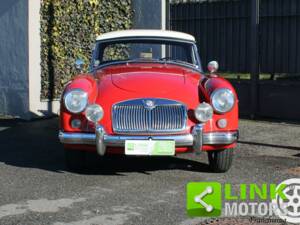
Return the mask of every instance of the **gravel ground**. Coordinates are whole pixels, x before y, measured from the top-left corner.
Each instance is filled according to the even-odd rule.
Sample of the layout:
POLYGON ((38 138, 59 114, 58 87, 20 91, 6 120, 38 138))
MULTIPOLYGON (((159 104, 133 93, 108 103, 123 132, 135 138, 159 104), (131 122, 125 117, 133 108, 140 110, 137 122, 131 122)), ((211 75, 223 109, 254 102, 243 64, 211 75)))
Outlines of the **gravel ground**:
MULTIPOLYGON (((229 172, 222 174, 215 174, 208 171, 206 155, 196 156, 192 153, 168 158, 117 158, 99 159, 92 153, 89 157, 90 170, 83 174, 68 172, 64 166, 62 148, 57 139, 58 119, 54 119, 26 122, 11 120, 0 120, 0 224, 7 225, 67 225, 154 224, 176 224, 180 225, 191 224, 257 224, 246 218, 231 218, 205 221, 201 218, 191 219, 186 216, 185 207, 185 187, 188 182, 195 181, 218 181, 224 183, 232 183, 236 188, 239 183, 278 183, 283 180, 294 177, 300 177, 300 125, 265 122, 257 122, 245 120, 240 120, 240 141, 235 153, 234 165, 229 172)), ((280 224, 275 222, 270 224, 280 224)))

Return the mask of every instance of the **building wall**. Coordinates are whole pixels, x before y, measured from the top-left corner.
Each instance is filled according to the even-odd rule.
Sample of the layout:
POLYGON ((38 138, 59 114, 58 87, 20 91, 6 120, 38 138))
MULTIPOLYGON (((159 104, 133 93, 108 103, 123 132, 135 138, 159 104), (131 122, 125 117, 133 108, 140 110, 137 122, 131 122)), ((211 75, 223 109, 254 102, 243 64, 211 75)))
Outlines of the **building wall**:
POLYGON ((28 30, 29 28, 28 39, 29 46, 28 59, 29 89, 29 108, 30 118, 45 117, 51 116, 54 114, 58 114, 59 110, 59 100, 49 101, 41 100, 41 56, 41 51, 40 22, 40 14, 41 0, 28 0, 29 7, 28 10, 28 30))
POLYGON ((28 85, 28 7, 27 0, 1 0, 0 15, 0 114, 5 114, 22 117, 27 117, 28 115, 29 100, 28 85))
MULTIPOLYGON (((59 101, 40 101, 41 85, 40 48, 40 0, 1 0, 0 7, 0 114, 8 115, 18 117, 25 119, 47 116, 58 113, 59 109, 59 101)), ((135 29, 165 29, 165 12, 166 0, 132 0, 133 5, 134 15, 133 21, 135 29)))
POLYGON ((133 27, 136 29, 165 29, 165 10, 166 0, 134 0, 132 1, 134 13, 133 23, 133 27))

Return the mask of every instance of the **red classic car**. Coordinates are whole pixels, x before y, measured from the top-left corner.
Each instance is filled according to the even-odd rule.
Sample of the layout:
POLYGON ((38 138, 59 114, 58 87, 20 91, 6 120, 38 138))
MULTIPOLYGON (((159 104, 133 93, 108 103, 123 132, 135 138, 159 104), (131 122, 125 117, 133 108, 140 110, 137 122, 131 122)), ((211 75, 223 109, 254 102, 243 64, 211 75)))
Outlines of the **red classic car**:
MULTIPOLYGON (((217 62, 213 61, 207 66, 210 73, 206 76, 203 72, 194 37, 188 34, 173 31, 151 30, 128 30, 107 33, 98 37, 92 56, 89 73, 82 73, 74 78, 66 87, 62 95, 60 117, 60 128, 59 137, 64 146, 67 166, 72 169, 77 169, 83 166, 86 151, 95 151, 102 156, 109 154, 142 155, 153 156, 168 156, 188 152, 208 152, 209 163, 213 171, 220 172, 228 171, 232 163, 233 151, 238 138, 238 102, 236 93, 231 84, 223 78, 218 77, 215 73, 218 68, 217 62)), ((76 67, 80 70, 83 64, 82 60, 76 60, 76 67)))

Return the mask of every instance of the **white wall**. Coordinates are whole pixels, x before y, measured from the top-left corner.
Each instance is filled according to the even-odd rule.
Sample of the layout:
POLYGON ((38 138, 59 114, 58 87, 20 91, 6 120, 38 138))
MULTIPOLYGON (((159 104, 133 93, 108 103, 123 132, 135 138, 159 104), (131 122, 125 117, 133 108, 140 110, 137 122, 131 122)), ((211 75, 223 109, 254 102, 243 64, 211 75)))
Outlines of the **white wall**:
POLYGON ((32 117, 47 116, 58 113, 59 109, 59 101, 40 101, 41 85, 41 69, 40 62, 41 64, 40 54, 41 50, 40 48, 41 44, 40 33, 40 0, 28 0, 29 7, 28 20, 29 21, 28 26, 29 34, 28 38, 29 42, 29 68, 28 72, 29 76, 29 108, 32 117))

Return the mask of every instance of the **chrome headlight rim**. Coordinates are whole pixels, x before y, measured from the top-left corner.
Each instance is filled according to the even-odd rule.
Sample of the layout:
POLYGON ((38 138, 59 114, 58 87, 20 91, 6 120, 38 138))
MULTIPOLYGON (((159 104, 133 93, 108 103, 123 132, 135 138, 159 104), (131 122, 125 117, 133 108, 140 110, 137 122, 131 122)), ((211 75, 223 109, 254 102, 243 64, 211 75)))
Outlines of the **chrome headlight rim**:
POLYGON ((74 114, 78 114, 83 112, 86 108, 88 104, 88 93, 83 90, 79 88, 75 88, 77 89, 72 89, 66 92, 63 97, 63 100, 65 108, 70 112, 74 114), (84 98, 82 99, 85 101, 82 105, 78 110, 74 110, 70 108, 70 106, 67 101, 68 96, 72 94, 72 92, 80 92, 82 93, 84 98))
POLYGON ((210 104, 206 102, 203 102, 201 103, 195 108, 194 113, 196 119, 200 122, 204 123, 210 120, 211 118, 212 120, 213 114, 213 108, 210 104), (197 115, 197 111, 198 112, 204 109, 204 107, 206 107, 206 111, 205 115, 208 111, 209 115, 206 119, 201 118, 201 115, 197 115), (198 109, 203 108, 200 110, 198 109))
POLYGON ((91 122, 96 123, 102 120, 104 116, 104 110, 102 106, 98 104, 91 104, 87 106, 85 110, 85 116, 87 120, 91 122), (98 116, 97 119, 90 119, 92 118, 90 114, 89 116, 89 110, 95 110, 95 108, 99 110, 98 112, 99 114, 99 111, 101 116, 98 116))
POLYGON ((213 107, 214 111, 220 114, 224 114, 231 111, 233 108, 235 104, 236 100, 235 96, 232 91, 228 88, 221 88, 214 90, 212 93, 210 98, 212 107, 213 107), (233 101, 231 106, 227 109, 225 110, 221 110, 217 108, 214 102, 216 101, 214 100, 217 94, 220 94, 218 93, 224 91, 228 93, 233 96, 232 97, 233 101))

